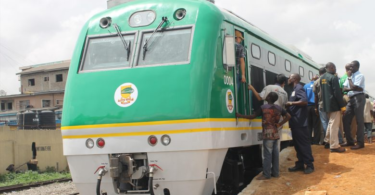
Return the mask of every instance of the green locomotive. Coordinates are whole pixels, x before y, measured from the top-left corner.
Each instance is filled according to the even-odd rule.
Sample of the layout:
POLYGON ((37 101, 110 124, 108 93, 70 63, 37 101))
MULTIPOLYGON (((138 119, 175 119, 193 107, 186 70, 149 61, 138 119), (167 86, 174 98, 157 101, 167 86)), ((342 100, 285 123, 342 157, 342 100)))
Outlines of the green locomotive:
MULTIPOLYGON (((71 62, 64 101, 62 128, 64 153, 67 157, 74 182, 81 194, 90 194, 101 193, 97 187, 109 194, 161 194, 196 195, 217 193, 226 194, 234 193, 245 186, 261 165, 260 145, 261 141, 261 126, 260 119, 250 120, 236 119, 235 112, 249 114, 259 107, 260 103, 249 94, 245 85, 240 86, 237 91, 235 84, 234 43, 234 32, 238 29, 244 36, 243 44, 246 49, 246 78, 259 92, 265 85, 272 84, 276 74, 300 73, 305 84, 317 73, 317 64, 306 55, 280 43, 258 28, 229 11, 219 8, 209 1, 203 0, 134 0, 113 7, 92 17, 84 26, 79 36, 71 62), (100 170, 100 183, 94 174, 95 170, 100 170)), ((283 130, 282 140, 291 140, 290 131, 286 125, 283 130)))

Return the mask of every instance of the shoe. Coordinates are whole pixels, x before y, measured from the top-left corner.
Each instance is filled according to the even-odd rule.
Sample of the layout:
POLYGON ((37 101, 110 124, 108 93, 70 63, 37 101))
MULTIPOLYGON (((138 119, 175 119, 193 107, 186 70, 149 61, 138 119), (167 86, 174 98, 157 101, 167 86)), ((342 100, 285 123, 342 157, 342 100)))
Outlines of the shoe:
POLYGON ((255 179, 258 180, 267 180, 271 178, 268 178, 263 175, 260 176, 255 179))
POLYGON ((329 149, 330 148, 330 144, 326 143, 324 146, 325 149, 329 149))
POLYGON ((304 170, 305 175, 306 174, 309 174, 313 172, 314 172, 314 168, 308 167, 304 170))
POLYGON ((346 151, 346 149, 341 147, 338 148, 329 150, 332 152, 342 153, 346 151))
POLYGON ((365 145, 357 145, 359 144, 356 145, 352 147, 351 146, 351 150, 357 150, 365 147, 363 146, 365 145))
POLYGON ((275 175, 271 174, 271 177, 279 178, 279 175, 275 175))
POLYGON ((289 173, 290 172, 303 171, 304 171, 304 167, 302 166, 293 166, 295 167, 288 168, 289 173))
POLYGON ((354 146, 355 146, 354 143, 347 143, 340 145, 341 147, 354 146))

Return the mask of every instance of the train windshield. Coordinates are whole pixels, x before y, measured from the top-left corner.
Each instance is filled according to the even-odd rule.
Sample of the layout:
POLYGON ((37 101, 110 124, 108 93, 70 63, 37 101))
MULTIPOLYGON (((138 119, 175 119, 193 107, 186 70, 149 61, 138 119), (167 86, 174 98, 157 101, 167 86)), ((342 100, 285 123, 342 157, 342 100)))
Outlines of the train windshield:
MULTIPOLYGON (((118 35, 114 35, 116 36, 96 37, 89 38, 87 44, 83 62, 81 68, 82 71, 86 71, 104 69, 121 68, 130 67, 130 60, 127 59, 127 51, 121 39, 118 35)), ((123 35, 124 40, 128 43, 134 43, 134 34, 132 35, 123 35)))
POLYGON ((183 28, 185 29, 171 30, 164 30, 156 32, 151 39, 152 32, 147 32, 142 34, 142 43, 140 48, 138 57, 137 66, 160 65, 167 64, 188 63, 189 60, 191 41, 192 28, 183 28), (150 39, 147 43, 147 51, 145 51, 143 47, 147 39, 150 39))

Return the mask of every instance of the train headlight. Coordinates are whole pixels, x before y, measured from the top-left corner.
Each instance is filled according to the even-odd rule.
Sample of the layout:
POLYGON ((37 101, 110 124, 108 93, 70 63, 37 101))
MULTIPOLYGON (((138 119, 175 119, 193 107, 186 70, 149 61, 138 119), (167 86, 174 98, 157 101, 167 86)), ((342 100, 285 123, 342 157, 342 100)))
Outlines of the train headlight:
POLYGON ((104 139, 100 138, 96 141, 97 147, 102 148, 105 146, 105 142, 104 139))
POLYGON ((140 25, 142 22, 142 18, 140 14, 137 14, 133 16, 132 21, 136 27, 137 26, 140 25))
POLYGON ((94 145, 95 145, 93 140, 90 138, 86 140, 86 147, 90 149, 94 147, 94 145))
POLYGON ((151 135, 150 137, 149 135, 148 142, 151 146, 155 146, 157 143, 157 138, 153 135, 151 135))
POLYGON ((174 14, 174 18, 177 20, 181 20, 185 17, 186 13, 186 10, 183 8, 179 8, 181 9, 177 9, 174 14))
POLYGON ((162 144, 166 146, 170 144, 171 142, 171 138, 167 135, 163 135, 161 138, 161 140, 162 144))
POLYGON ((156 13, 155 12, 150 10, 145 10, 147 11, 142 11, 136 12, 131 15, 129 19, 129 25, 132 27, 137 27, 151 25, 149 24, 153 23, 156 17, 156 13))
POLYGON ((156 16, 154 12, 149 12, 147 15, 147 20, 150 24, 151 23, 155 20, 156 16))

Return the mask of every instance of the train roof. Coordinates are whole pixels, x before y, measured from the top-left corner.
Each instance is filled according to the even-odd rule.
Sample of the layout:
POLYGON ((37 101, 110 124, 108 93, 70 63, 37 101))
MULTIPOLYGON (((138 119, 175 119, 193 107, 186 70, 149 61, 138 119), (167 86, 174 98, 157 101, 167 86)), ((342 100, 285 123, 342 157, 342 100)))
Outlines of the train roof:
POLYGON ((230 11, 223 8, 218 7, 220 10, 224 18, 224 20, 228 22, 241 27, 245 29, 248 33, 253 35, 254 36, 263 40, 269 44, 274 46, 275 47, 284 51, 297 58, 318 69, 319 67, 318 63, 317 63, 311 59, 312 58, 294 46, 288 46, 282 43, 276 39, 272 37, 266 32, 241 17, 230 11))

